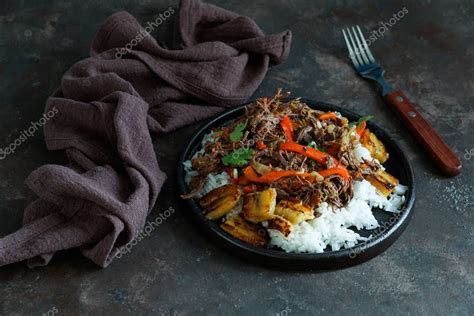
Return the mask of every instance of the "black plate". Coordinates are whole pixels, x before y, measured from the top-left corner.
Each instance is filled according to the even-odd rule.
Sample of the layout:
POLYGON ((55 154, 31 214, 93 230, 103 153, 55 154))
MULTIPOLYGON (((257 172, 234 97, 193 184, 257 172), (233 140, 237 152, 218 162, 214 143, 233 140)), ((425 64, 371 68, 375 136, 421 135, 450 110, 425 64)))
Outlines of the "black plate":
MULTIPOLYGON (((367 236, 371 233, 376 237, 367 242, 359 244, 352 248, 315 254, 299 253, 287 253, 281 250, 260 248, 246 243, 235 238, 228 234, 219 227, 219 222, 210 221, 202 215, 202 211, 194 199, 188 200, 181 200, 183 211, 191 221, 216 243, 228 250, 253 262, 276 268, 299 270, 330 270, 343 268, 364 262, 376 256, 386 250, 399 237, 406 227, 412 215, 412 210, 415 199, 415 187, 413 171, 407 158, 398 145, 396 141, 381 128, 370 120, 368 126, 381 140, 385 145, 390 155, 389 159, 384 165, 388 172, 400 180, 400 183, 409 187, 403 211, 398 215, 375 209, 373 212, 381 227, 372 231, 356 231, 362 235, 367 236)), ((183 194, 189 191, 184 179, 184 171, 183 162, 189 159, 199 149, 202 138, 213 128, 220 126, 227 122, 236 118, 244 113, 244 105, 218 115, 204 123, 193 135, 187 146, 183 150, 178 161, 177 178, 180 193, 183 194)), ((304 100, 311 108, 323 111, 337 111, 352 121, 356 121, 361 117, 356 114, 329 104, 308 100, 304 100)))

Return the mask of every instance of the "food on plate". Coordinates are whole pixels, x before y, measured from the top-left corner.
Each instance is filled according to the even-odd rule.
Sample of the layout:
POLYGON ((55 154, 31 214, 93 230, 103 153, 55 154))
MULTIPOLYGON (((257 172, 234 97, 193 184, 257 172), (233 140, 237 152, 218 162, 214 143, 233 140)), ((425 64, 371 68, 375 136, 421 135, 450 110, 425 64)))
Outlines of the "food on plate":
POLYGON ((258 192, 248 193, 244 195, 242 211, 245 219, 250 222, 254 223, 258 223, 269 220, 274 217, 274 211, 276 203, 276 196, 277 194, 275 188, 270 188, 258 192))
POLYGON ((269 229, 277 230, 278 231, 286 238, 291 234, 293 227, 290 221, 278 215, 275 215, 275 216, 268 220, 267 227, 269 229))
POLYGON ((198 201, 200 205, 203 209, 204 213, 208 219, 214 220, 219 218, 223 216, 229 212, 238 202, 241 196, 241 191, 240 186, 232 184, 228 184, 215 189, 207 194, 198 201))
POLYGON ((378 191, 380 193, 385 197, 389 196, 395 189, 399 184, 399 180, 394 177, 384 170, 380 169, 364 176, 364 178, 372 184, 378 191))
POLYGON ((274 213, 283 217, 291 222, 291 224, 297 224, 303 221, 312 219, 315 217, 314 210, 310 207, 308 205, 304 205, 301 201, 299 202, 295 202, 287 200, 281 200, 277 205, 274 213))
POLYGON ((223 223, 221 224, 221 228, 228 233, 234 237, 256 246, 266 246, 268 243, 268 236, 266 231, 259 225, 251 223, 245 220, 241 214, 238 214, 228 219, 223 223))
POLYGON ((382 166, 389 158, 389 154, 383 143, 367 126, 367 121, 373 117, 364 117, 353 123, 336 111, 325 112, 313 109, 299 99, 288 99, 288 94, 278 90, 275 96, 258 98, 254 103, 247 105, 243 115, 213 130, 204 136, 201 147, 190 160, 184 162, 185 181, 191 191, 182 198, 188 199, 195 198, 203 210, 203 215, 210 220, 219 221, 222 229, 234 237, 255 246, 279 248, 287 252, 299 252, 314 253, 351 247, 370 238, 361 236, 356 230, 372 230, 380 226, 372 212, 376 208, 389 212, 401 212, 407 189, 382 166))
POLYGON ((366 129, 363 133, 360 141, 363 146, 369 150, 372 157, 376 159, 381 163, 385 163, 388 159, 389 155, 385 148, 384 144, 377 138, 377 136, 368 129, 366 129))

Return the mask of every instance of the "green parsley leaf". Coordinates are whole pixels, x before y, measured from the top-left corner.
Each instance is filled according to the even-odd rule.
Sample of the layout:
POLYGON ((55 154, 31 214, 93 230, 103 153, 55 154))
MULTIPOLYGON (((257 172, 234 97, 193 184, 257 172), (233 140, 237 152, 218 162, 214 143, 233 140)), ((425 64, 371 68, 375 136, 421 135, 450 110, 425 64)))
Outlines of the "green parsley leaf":
POLYGON ((318 147, 317 146, 315 142, 313 141, 312 141, 308 143, 307 147, 314 148, 318 147))
POLYGON ((247 124, 247 121, 243 122, 242 122, 236 125, 233 131, 229 134, 229 138, 231 142, 235 142, 239 141, 242 137, 243 136, 243 132, 247 124))
POLYGON ((240 167, 246 165, 253 155, 253 150, 249 148, 243 149, 245 148, 238 148, 231 153, 223 157, 222 157, 221 161, 225 166, 230 165, 240 167))
POLYGON ((309 143, 308 143, 307 147, 311 148, 316 149, 322 152, 326 152, 327 151, 323 148, 317 145, 316 142, 312 141, 309 143))
POLYGON ((323 148, 318 146, 316 146, 316 149, 322 152, 326 152, 327 151, 323 148))

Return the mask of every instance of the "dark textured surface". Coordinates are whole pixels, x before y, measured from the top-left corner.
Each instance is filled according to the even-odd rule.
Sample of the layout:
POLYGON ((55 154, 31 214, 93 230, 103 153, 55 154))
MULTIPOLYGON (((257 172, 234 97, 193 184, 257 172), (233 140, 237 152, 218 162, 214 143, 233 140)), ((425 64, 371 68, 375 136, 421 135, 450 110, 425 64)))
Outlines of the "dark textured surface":
MULTIPOLYGON (((270 34, 290 28, 295 36, 289 60, 270 72, 255 96, 272 93, 279 86, 290 89, 293 95, 322 100, 342 106, 361 114, 373 114, 378 122, 400 141, 413 163, 419 189, 414 218, 401 238, 384 254, 362 265, 340 271, 323 273, 298 273, 275 271, 249 264, 215 247, 186 221, 177 206, 174 172, 179 149, 197 126, 189 127, 155 140, 161 166, 170 176, 150 217, 151 221, 171 206, 178 210, 156 229, 106 270, 101 270, 72 250, 57 255, 48 267, 30 270, 22 263, 0 268, 0 315, 31 314, 154 314, 177 315, 198 313, 213 314, 295 315, 306 314, 451 314, 470 315, 474 314, 473 197, 474 142, 473 81, 474 41, 474 4, 470 1, 406 1, 402 3, 375 1, 353 3, 303 0, 247 1, 210 1, 224 7, 252 17, 270 34), (440 176, 399 122, 394 120, 370 84, 358 78, 348 63, 339 28, 358 23, 368 35, 381 22, 386 22, 405 6, 409 12, 370 47, 388 71, 387 77, 390 82, 406 91, 419 104, 422 111, 464 160, 462 176, 450 180, 440 176)), ((144 24, 170 5, 177 5, 176 1, 29 1, 3 0, 0 7, 0 147, 4 148, 41 117, 45 100, 59 83, 62 73, 76 61, 88 55, 90 41, 104 19, 116 10, 127 9, 144 24)), ((22 182, 30 172, 44 163, 65 161, 63 154, 47 152, 40 130, 18 147, 15 153, 0 161, 0 237, 21 227, 23 208, 34 198, 22 182)), ((158 32, 164 34, 168 28, 164 25, 158 32)))

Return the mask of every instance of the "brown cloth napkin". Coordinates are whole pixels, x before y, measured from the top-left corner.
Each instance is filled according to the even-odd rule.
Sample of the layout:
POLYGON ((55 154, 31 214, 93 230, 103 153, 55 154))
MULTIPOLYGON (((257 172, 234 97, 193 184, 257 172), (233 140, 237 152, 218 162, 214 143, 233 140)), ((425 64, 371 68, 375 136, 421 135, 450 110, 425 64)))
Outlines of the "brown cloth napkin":
MULTIPOLYGON (((109 17, 99 31, 92 44, 91 57, 76 63, 63 77, 59 89, 48 99, 45 112, 56 113, 43 128, 48 150, 65 150, 69 160, 68 166, 46 165, 34 171, 26 180, 27 185, 40 197, 25 209, 24 228, 0 240, 0 266, 27 259, 30 267, 48 264, 56 251, 78 247, 84 255, 101 267, 106 267, 112 260, 117 250, 139 234, 166 178, 165 174, 159 168, 150 133, 163 134, 208 117, 230 107, 243 103, 258 87, 270 66, 282 62, 288 56, 291 39, 290 31, 267 37, 251 19, 196 0, 181 0, 175 42, 177 46, 170 50, 160 47, 152 36, 127 12, 118 12, 109 17)), ((174 9, 169 7, 167 15, 174 14, 174 9)))

